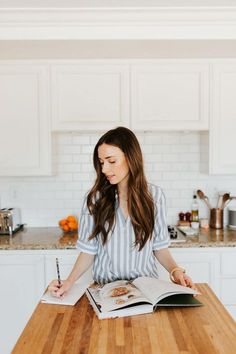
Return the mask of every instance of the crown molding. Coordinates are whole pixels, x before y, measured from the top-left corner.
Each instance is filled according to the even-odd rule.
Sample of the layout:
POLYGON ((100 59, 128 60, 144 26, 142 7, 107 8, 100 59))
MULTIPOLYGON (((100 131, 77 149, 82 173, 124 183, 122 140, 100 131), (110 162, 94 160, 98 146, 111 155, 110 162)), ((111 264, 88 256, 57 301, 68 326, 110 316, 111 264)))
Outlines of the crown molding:
POLYGON ((60 8, 16 9, 0 9, 0 40, 89 40, 134 39, 134 40, 155 39, 236 39, 236 6, 234 7, 216 7, 212 8, 208 7, 163 8, 118 8, 114 9, 106 8, 101 9, 95 8, 60 8))

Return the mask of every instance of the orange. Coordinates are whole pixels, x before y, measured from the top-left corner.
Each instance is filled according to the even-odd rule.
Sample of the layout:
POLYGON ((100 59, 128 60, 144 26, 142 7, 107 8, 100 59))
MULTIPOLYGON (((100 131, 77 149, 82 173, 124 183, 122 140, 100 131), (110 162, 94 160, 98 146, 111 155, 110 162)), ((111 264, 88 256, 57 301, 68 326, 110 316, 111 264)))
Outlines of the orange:
POLYGON ((69 231, 69 226, 65 224, 66 225, 63 225, 62 229, 64 229, 62 230, 66 232, 69 231))
POLYGON ((72 215, 70 215, 65 219, 70 222, 74 222, 77 221, 76 217, 72 215))
POLYGON ((76 231, 78 227, 77 222, 68 222, 68 225, 70 229, 74 231, 75 229, 76 231))
POLYGON ((66 224, 67 224, 67 220, 65 219, 63 219, 59 221, 59 225, 62 226, 66 224))

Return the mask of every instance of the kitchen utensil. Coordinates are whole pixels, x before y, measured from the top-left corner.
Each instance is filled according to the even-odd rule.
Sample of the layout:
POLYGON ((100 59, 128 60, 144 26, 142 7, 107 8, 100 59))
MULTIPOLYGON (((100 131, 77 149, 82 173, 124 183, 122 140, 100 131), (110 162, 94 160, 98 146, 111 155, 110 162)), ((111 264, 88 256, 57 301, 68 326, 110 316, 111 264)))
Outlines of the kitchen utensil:
POLYGON ((211 205, 210 205, 208 197, 205 195, 203 191, 199 190, 197 190, 197 194, 199 198, 204 200, 209 209, 211 209, 211 205))
POLYGON ((219 195, 217 204, 217 208, 219 208, 223 209, 223 198, 224 198, 226 199, 225 202, 227 199, 227 196, 224 195, 228 195, 228 197, 230 196, 229 192, 225 191, 219 191, 219 195))
POLYGON ((216 229, 222 229, 223 227, 223 209, 217 208, 212 208, 210 211, 210 227, 216 229))
POLYGON ((222 210, 225 206, 225 204, 230 198, 230 194, 229 193, 225 193, 222 198, 222 202, 220 207, 222 210))
POLYGON ((233 197, 229 197, 224 204, 223 208, 227 207, 225 206, 228 205, 230 201, 236 199, 236 196, 231 196, 233 197))

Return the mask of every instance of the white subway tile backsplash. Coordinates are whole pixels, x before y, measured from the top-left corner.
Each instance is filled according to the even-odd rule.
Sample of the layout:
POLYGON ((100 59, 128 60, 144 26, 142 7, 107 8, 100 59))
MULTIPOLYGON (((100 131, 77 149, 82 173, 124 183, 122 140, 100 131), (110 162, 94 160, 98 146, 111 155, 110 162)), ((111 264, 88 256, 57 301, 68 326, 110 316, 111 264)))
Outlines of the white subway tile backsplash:
POLYGON ((73 198, 72 197, 72 191, 56 191, 54 195, 55 199, 65 200, 73 198))
POLYGON ((69 155, 60 155, 60 158, 57 160, 55 155, 55 166, 57 165, 56 163, 58 160, 58 164, 62 164, 63 166, 63 164, 72 163, 73 161, 73 156, 68 154, 69 155))
POLYGON ((73 180, 76 181, 86 181, 92 179, 90 178, 92 173, 91 174, 86 172, 80 172, 78 173, 74 173, 73 176, 73 180))
POLYGON ((142 149, 143 154, 149 154, 153 152, 154 150, 153 149, 153 145, 144 145, 142 149))
POLYGON ((57 152, 59 155, 64 154, 81 154, 82 146, 80 145, 60 145, 59 147, 58 145, 57 152))
POLYGON ((90 139, 89 135, 84 136, 78 135, 80 136, 73 136, 72 139, 72 144, 75 145, 89 145, 90 143, 90 139))
POLYGON ((68 182, 73 180, 73 174, 71 173, 60 173, 60 175, 55 176, 55 180, 57 181, 61 181, 68 182))
POLYGON ((74 199, 68 199, 64 201, 64 204, 65 208, 70 209, 75 209, 79 210, 78 204, 78 200, 74 199))
MULTIPOLYGON (((163 144, 163 136, 159 134, 145 134, 144 132, 144 140, 143 144, 146 145, 153 145, 155 146, 157 144, 163 144)), ((140 144, 142 143, 140 138, 139 136, 139 140, 140 144)))
POLYGON ((147 172, 146 175, 147 178, 150 183, 158 184, 157 180, 158 181, 162 181, 163 180, 163 176, 162 172, 147 172))
POLYGON ((83 163, 81 167, 81 171, 84 172, 89 172, 89 173, 94 171, 94 168, 92 163, 83 163))
POLYGON ((163 155, 161 154, 146 154, 148 155, 144 155, 144 160, 145 164, 146 162, 151 163, 162 162, 163 160, 163 155))
POLYGON ((152 147, 153 153, 159 153, 157 154, 164 153, 172 153, 172 146, 168 144, 156 144, 158 145, 153 145, 152 147))
POLYGON ((59 173, 62 172, 72 172, 70 173, 76 172, 80 172, 81 170, 81 164, 77 163, 68 164, 70 163, 66 164, 58 164, 57 169, 57 170, 59 173))
POLYGON ((172 171, 172 167, 173 165, 172 163, 164 162, 156 162, 152 164, 153 167, 151 168, 155 171, 172 171))
POLYGON ((91 187, 95 180, 93 179, 89 181, 83 181, 82 184, 82 189, 85 193, 83 193, 84 196, 85 194, 86 193, 91 189, 91 187))
POLYGON ((65 190, 69 190, 73 191, 74 194, 75 191, 79 191, 82 190, 82 183, 80 182, 73 182, 75 181, 71 182, 73 183, 67 184, 66 183, 65 190))
MULTIPOLYGON (((21 208, 22 220, 30 226, 56 226, 60 219, 70 214, 79 215, 85 193, 89 191, 95 180, 95 174, 93 166, 93 148, 102 134, 88 133, 75 133, 53 133, 53 159, 54 175, 46 177, 0 177, 0 185, 1 207, 16 206, 21 208)), ((167 210, 167 223, 176 223, 180 211, 189 211, 191 207, 192 197, 196 189, 202 189, 209 197, 212 206, 216 206, 219 191, 227 190, 236 196, 236 176, 213 175, 200 171, 200 151, 206 150, 207 139, 202 132, 138 132, 137 135, 143 151, 146 176, 150 182, 159 185, 163 190, 166 196, 167 210)), ((209 211, 203 202, 199 199, 200 217, 209 217, 209 211)), ((227 219, 227 209, 224 214, 227 219)), ((233 202, 229 206, 236 206, 233 202)))
POLYGON ((96 135, 98 134, 91 134, 90 137, 90 144, 94 147, 98 141, 100 137, 102 134, 103 133, 96 135))
POLYGON ((166 162, 173 162, 180 161, 179 156, 179 154, 173 153, 169 154, 171 153, 166 153, 165 155, 163 152, 164 158, 162 159, 166 162))
POLYGON ((82 164, 91 162, 91 164, 93 163, 92 154, 75 154, 77 155, 73 155, 73 162, 76 163, 80 163, 82 164))
POLYGON ((171 172, 163 172, 163 179, 169 181, 174 181, 179 180, 180 176, 180 173, 178 172, 174 172, 175 171, 171 172))
POLYGON ((92 154, 94 149, 94 146, 90 145, 86 145, 82 146, 82 153, 85 154, 92 154))

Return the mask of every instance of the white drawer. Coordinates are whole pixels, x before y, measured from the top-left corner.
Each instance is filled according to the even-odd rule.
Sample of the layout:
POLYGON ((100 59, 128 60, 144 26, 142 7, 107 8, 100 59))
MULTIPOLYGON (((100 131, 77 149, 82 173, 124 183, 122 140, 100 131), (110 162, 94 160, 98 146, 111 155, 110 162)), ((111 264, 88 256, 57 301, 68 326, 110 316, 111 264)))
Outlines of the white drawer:
POLYGON ((233 279, 227 278, 229 279, 222 279, 221 282, 221 301, 225 304, 227 304, 236 305, 236 278, 231 278, 233 279))
POLYGON ((235 251, 231 253, 232 252, 228 253, 229 252, 222 253, 221 258, 221 271, 222 275, 235 275, 236 277, 236 249, 235 247, 235 251))

